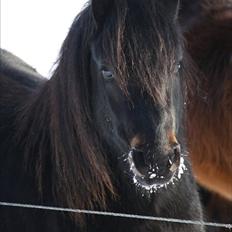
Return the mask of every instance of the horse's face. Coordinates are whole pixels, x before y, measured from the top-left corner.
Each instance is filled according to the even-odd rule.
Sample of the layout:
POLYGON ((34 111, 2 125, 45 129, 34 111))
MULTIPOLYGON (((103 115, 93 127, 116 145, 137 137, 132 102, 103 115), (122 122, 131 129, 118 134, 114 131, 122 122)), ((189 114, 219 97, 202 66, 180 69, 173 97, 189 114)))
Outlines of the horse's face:
MULTIPOLYGON (((103 33, 92 43, 91 54, 92 98, 95 127, 108 150, 112 160, 117 160, 121 164, 121 173, 125 173, 130 176, 135 184, 147 190, 152 191, 164 186, 172 180, 175 175, 179 175, 181 171, 179 167, 182 161, 180 149, 180 145, 177 140, 176 135, 178 124, 178 118, 175 116, 179 114, 182 103, 181 87, 179 75, 179 62, 181 58, 181 54, 177 52, 168 54, 168 48, 164 48, 172 61, 165 63, 167 61, 158 58, 164 58, 162 49, 150 48, 154 56, 145 51, 139 51, 144 46, 145 50, 149 48, 138 42, 138 47, 132 48, 132 42, 135 47, 135 42, 129 39, 131 32, 125 28, 123 45, 118 52, 123 56, 123 62, 128 66, 120 73, 120 67, 113 60, 110 56, 114 56, 110 46, 110 40, 107 42, 104 36, 104 30, 111 30, 107 24, 103 29, 103 33), (149 63, 140 64, 144 61, 149 63), (136 57, 137 52, 141 53, 136 57), (154 92, 152 86, 156 89, 154 92), (134 66, 130 65, 134 62, 134 66), (130 57, 134 55, 133 59, 130 57)), ((165 37, 161 39, 164 43, 163 46, 171 42, 165 37)), ((175 22, 169 24, 170 29, 175 32, 175 22)), ((172 50, 180 51, 178 43, 172 50)), ((174 41, 178 41, 177 34, 173 33, 174 41)), ((128 22, 133 22, 133 17, 128 16, 128 22)), ((160 42, 154 41, 154 46, 160 42)), ((133 36, 139 36, 135 32, 133 36)), ((146 42, 146 37, 144 37, 144 42, 146 42)), ((147 38, 149 47, 149 38, 147 38)), ((114 38, 111 38, 113 43, 114 38)))

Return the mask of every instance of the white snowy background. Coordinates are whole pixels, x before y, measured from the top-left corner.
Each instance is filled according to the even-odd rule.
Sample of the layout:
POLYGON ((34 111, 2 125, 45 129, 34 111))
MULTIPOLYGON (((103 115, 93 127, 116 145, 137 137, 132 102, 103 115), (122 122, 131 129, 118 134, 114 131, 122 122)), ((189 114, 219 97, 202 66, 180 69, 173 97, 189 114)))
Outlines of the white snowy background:
POLYGON ((1 48, 4 48, 18 56, 32 66, 37 69, 38 72, 47 77, 49 77, 51 73, 51 69, 57 58, 60 48, 75 17, 81 10, 88 0, 12 0, 1 0, 1 48))

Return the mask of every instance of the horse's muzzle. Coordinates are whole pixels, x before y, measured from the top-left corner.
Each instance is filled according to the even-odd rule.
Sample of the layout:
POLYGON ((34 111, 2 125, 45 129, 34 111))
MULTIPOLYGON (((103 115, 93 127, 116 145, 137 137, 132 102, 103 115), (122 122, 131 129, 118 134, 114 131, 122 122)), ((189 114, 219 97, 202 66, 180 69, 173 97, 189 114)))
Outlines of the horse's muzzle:
POLYGON ((158 188, 164 186, 170 182, 178 170, 180 165, 181 157, 181 152, 180 145, 177 143, 171 147, 170 151, 166 154, 161 154, 161 152, 150 149, 148 145, 144 147, 134 147, 130 150, 128 159, 130 165, 130 169, 134 176, 134 182, 142 187, 150 190, 152 188, 158 188))

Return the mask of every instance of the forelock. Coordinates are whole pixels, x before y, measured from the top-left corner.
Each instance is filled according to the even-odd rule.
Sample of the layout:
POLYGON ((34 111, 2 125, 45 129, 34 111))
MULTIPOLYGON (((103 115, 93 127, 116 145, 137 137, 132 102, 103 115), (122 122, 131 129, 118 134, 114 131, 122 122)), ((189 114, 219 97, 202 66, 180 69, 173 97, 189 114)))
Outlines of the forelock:
POLYGON ((120 1, 119 0, 115 7, 116 9, 106 23, 101 36, 102 51, 107 60, 113 67, 117 75, 117 80, 121 88, 127 93, 128 93, 127 89, 128 83, 132 81, 135 82, 156 101, 164 105, 166 101, 166 91, 167 85, 175 68, 176 63, 176 59, 179 41, 176 22, 172 18, 165 15, 166 10, 163 4, 160 4, 159 1, 148 1, 152 4, 144 4, 140 1, 127 1, 127 4, 120 1))

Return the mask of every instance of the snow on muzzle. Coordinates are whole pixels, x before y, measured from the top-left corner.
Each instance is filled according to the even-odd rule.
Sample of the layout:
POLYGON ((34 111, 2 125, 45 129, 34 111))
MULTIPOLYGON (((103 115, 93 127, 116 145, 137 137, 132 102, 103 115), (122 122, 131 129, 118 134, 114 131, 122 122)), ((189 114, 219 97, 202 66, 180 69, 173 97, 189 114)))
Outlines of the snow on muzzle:
POLYGON ((148 144, 142 147, 132 147, 128 155, 128 160, 131 172, 133 176, 133 180, 136 185, 152 192, 153 192, 160 188, 165 187, 170 183, 171 183, 176 179, 180 178, 182 174, 186 168, 184 164, 184 160, 181 154, 181 150, 180 146, 177 142, 167 154, 162 154, 158 151, 150 148, 148 144))

